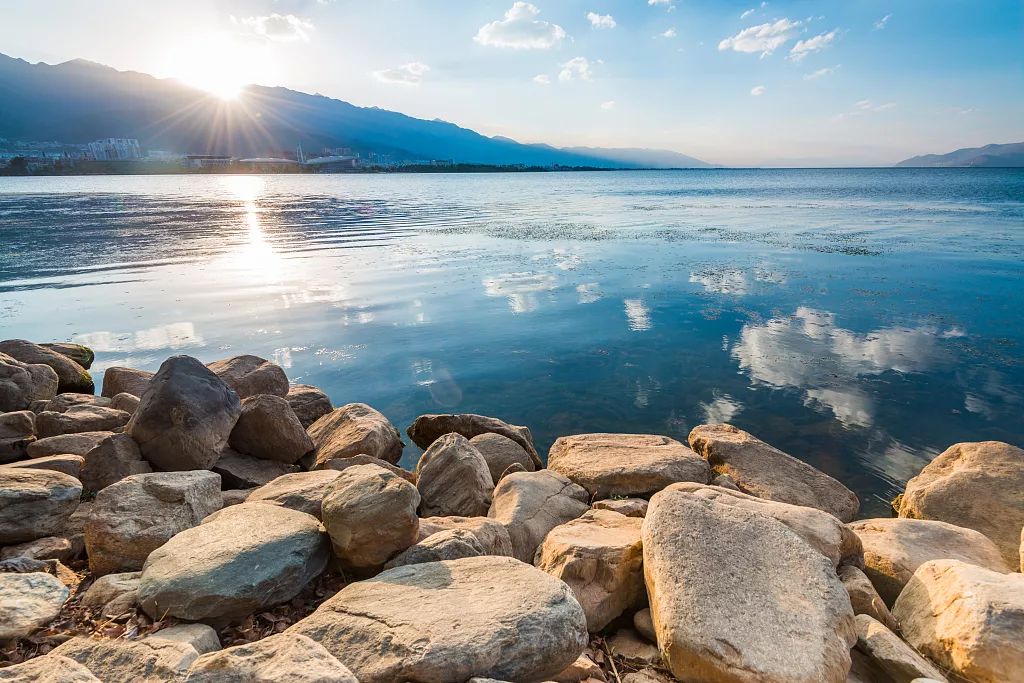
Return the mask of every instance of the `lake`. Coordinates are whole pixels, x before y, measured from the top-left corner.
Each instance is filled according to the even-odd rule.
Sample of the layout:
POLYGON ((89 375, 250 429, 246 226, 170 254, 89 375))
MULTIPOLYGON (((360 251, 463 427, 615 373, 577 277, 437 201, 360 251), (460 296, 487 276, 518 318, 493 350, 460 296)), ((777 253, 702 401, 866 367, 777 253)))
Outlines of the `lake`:
MULTIPOLYGON (((863 516, 887 515, 888 501, 936 454, 955 442, 993 439, 1024 444, 1024 169, 848 169, 844 170, 724 170, 466 175, 180 176, 0 178, 0 338, 76 341, 96 350, 95 377, 114 364, 153 370, 169 355, 183 353, 208 361, 247 352, 275 359, 295 382, 320 385, 336 403, 365 402, 384 412, 402 431, 421 412, 477 412, 530 426, 542 454, 559 435, 597 431, 658 433, 684 440, 691 427, 707 421, 729 421, 840 479, 861 496, 863 516)), ((413 466, 420 451, 410 444, 402 464, 413 466)))

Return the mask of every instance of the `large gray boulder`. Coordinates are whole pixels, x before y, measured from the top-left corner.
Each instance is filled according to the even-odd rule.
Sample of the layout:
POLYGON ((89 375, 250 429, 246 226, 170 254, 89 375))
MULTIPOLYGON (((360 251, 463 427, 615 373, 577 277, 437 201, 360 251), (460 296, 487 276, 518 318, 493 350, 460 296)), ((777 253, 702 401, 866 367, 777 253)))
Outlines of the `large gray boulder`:
POLYGON ((416 485, 421 497, 420 513, 425 517, 438 516, 464 516, 469 517, 486 515, 491 503, 491 496, 494 486, 487 463, 479 452, 466 437, 452 432, 436 439, 422 455, 416 467, 416 485))
POLYGON ((383 415, 366 404, 352 403, 336 409, 320 418, 309 427, 308 432, 316 448, 315 455, 307 459, 314 469, 323 468, 330 460, 364 454, 384 460, 390 463, 397 463, 401 456, 403 445, 398 431, 383 415))
POLYGON ((85 526, 85 543, 91 572, 96 575, 140 570, 150 553, 183 530, 193 527, 209 515, 221 508, 220 477, 212 472, 198 470, 186 472, 163 472, 132 475, 103 489, 97 494, 85 526))
POLYGON ((383 572, 375 578, 350 584, 320 606, 315 613, 293 625, 287 632, 305 635, 322 645, 351 670, 361 683, 392 683, 405 680, 459 682, 478 676, 511 681, 539 681, 549 679, 570 665, 583 652, 588 640, 584 612, 566 584, 516 559, 488 556, 405 566, 383 572))
POLYGON ((127 431, 138 443, 143 456, 157 469, 168 471, 208 469, 216 462, 224 448, 241 410, 239 398, 223 381, 195 359, 188 356, 173 356, 163 363, 143 394, 140 405, 128 424, 127 431))
POLYGON ((57 394, 58 380, 57 373, 47 365, 39 363, 24 363, 5 353, 0 352, 0 412, 16 411, 29 409, 34 402, 52 399, 57 394))
POLYGON ((416 445, 425 450, 438 438, 448 433, 458 433, 469 439, 488 433, 500 434, 516 442, 530 455, 536 469, 541 469, 543 465, 534 445, 532 435, 527 427, 510 424, 496 418, 473 414, 427 414, 418 416, 406 432, 416 445))
POLYGON ((281 367, 265 359, 251 355, 242 355, 209 363, 207 367, 222 379, 242 399, 261 394, 274 395, 280 397, 286 396, 289 390, 287 377, 281 367))
POLYGON ((115 433, 110 431, 99 431, 68 434, 40 439, 28 445, 27 451, 29 458, 36 458, 54 455, 69 454, 84 456, 102 441, 115 433))
POLYGON ((758 512, 705 499, 683 491, 668 490, 654 495, 642 527, 644 571, 654 626, 666 665, 675 675, 686 680, 715 681, 757 681, 761 683, 845 683, 851 663, 849 650, 855 641, 854 617, 847 594, 830 561, 782 523, 758 512))
POLYGON ((520 466, 522 471, 535 471, 537 468, 529 453, 517 442, 500 434, 490 432, 473 437, 469 441, 480 453, 486 462, 494 484, 496 485, 505 471, 512 466, 520 466))
POLYGON ((219 623, 238 619, 291 599, 324 570, 329 558, 328 540, 317 520, 310 515, 285 508, 255 503, 245 503, 226 508, 206 519, 198 526, 182 531, 150 554, 143 568, 138 591, 138 600, 142 610, 155 619, 171 616, 179 619, 219 623))
POLYGON ((72 392, 92 394, 94 390, 94 384, 89 372, 75 361, 49 348, 44 347, 25 340, 6 340, 0 342, 0 352, 16 359, 26 364, 42 364, 48 366, 56 372, 58 379, 57 393, 72 392))
POLYGON ((141 398, 155 374, 147 371, 123 367, 114 366, 108 368, 104 371, 101 395, 108 398, 112 398, 122 393, 133 395, 141 398))
POLYGON ((78 480, 66 474, 56 471, 5 467, 0 469, 0 545, 14 544, 60 534, 79 504, 82 488, 78 480))
POLYGON ((49 623, 56 618, 70 593, 69 589, 54 576, 43 572, 19 573, 0 573, 0 642, 27 637, 37 629, 49 623))
POLYGON ((318 470, 309 472, 300 472, 285 474, 252 491, 245 500, 249 502, 260 502, 279 506, 310 514, 320 519, 323 499, 328 493, 330 484, 339 476, 339 472, 332 470, 318 470))
POLYGON ((705 485, 709 479, 709 467, 706 461, 685 445, 665 436, 637 434, 603 434, 599 433, 560 437, 551 447, 548 458, 548 468, 560 473, 586 489, 593 498, 628 497, 647 497, 671 484, 679 482, 696 482, 705 485))
POLYGON ((192 666, 187 675, 186 683, 359 683, 353 674, 321 645, 304 636, 290 633, 280 633, 253 642, 202 655, 192 666))
POLYGON ((158 639, 100 639, 77 635, 54 649, 47 657, 57 656, 71 659, 86 667, 92 674, 105 683, 166 683, 170 681, 180 681, 199 654, 190 644, 158 639))
POLYGON ((322 517, 324 525, 330 535, 335 555, 345 569, 359 574, 368 573, 380 568, 393 556, 417 542, 419 521, 416 512, 421 497, 413 485, 389 471, 374 465, 363 465, 343 470, 330 485, 322 504, 322 517))
POLYGON ((17 461, 27 457, 28 446, 36 440, 35 423, 35 414, 28 410, 0 413, 0 464, 17 461))
POLYGON ((507 530, 512 543, 514 558, 532 564, 537 547, 554 527, 579 517, 589 509, 587 492, 581 487, 559 474, 548 470, 540 470, 535 472, 519 472, 508 475, 501 479, 494 491, 488 516, 502 523, 507 530))
POLYGON ((233 449, 250 456, 292 465, 314 449, 314 443, 285 398, 269 394, 257 394, 244 399, 241 405, 241 413, 230 435, 229 442, 233 449))
POLYGON ((120 430, 125 426, 131 417, 129 413, 108 407, 93 405, 75 405, 62 412, 43 411, 36 416, 36 430, 40 438, 44 438, 76 433, 120 430))
POLYGON ((715 474, 727 474, 743 492, 764 499, 821 509, 846 522, 853 520, 859 508, 859 501, 854 493, 832 477, 731 425, 725 424, 712 424, 695 427, 690 433, 689 442, 692 449, 707 460, 715 474))
POLYGON ((86 453, 80 476, 85 493, 95 493, 131 475, 149 473, 153 470, 148 461, 144 460, 137 444, 131 437, 125 434, 111 434, 86 453))
POLYGON ((304 429, 308 429, 317 420, 333 411, 334 407, 326 393, 314 386, 298 384, 290 386, 288 393, 285 397, 304 429))

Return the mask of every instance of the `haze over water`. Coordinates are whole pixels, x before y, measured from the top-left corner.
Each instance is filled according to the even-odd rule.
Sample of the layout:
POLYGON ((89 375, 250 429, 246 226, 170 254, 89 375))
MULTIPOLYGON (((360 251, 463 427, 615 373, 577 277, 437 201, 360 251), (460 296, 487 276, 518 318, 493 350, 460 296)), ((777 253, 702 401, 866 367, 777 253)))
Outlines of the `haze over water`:
MULTIPOLYGON (((421 412, 478 412, 530 426, 542 454, 559 435, 596 431, 661 433, 683 440, 692 426, 709 421, 728 421, 838 477, 861 496, 863 516, 886 515, 887 501, 934 455, 956 441, 994 439, 1024 445, 1024 169, 847 169, 843 170, 749 170, 461 175, 30 177, 0 178, 0 338, 80 341, 96 350, 95 377, 114 364, 153 370, 170 354, 186 353, 207 361, 247 352, 275 359, 294 381, 322 386, 337 405, 359 400, 380 409, 402 430, 421 412)), ((413 466, 420 451, 409 445, 402 464, 413 466)))

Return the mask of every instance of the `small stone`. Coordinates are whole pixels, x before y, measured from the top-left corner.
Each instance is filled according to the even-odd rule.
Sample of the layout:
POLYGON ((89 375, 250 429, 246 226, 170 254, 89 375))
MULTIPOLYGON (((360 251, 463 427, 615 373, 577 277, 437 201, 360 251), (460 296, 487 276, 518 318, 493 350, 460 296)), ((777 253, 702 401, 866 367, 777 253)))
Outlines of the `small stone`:
POLYGON ((628 517, 634 517, 643 518, 646 514, 648 507, 648 501, 638 498, 624 498, 620 499, 605 499, 594 502, 593 509, 599 509, 608 510, 622 514, 628 517))
POLYGON ((75 455, 66 454, 49 456, 16 462, 5 465, 0 465, 0 469, 17 469, 48 470, 60 472, 77 479, 81 478, 81 471, 85 461, 83 457, 75 455))
POLYGON ((141 572, 108 574, 97 578, 91 586, 82 594, 81 602, 83 606, 100 608, 102 616, 112 618, 126 613, 133 609, 136 603, 141 572))
POLYGON ((925 659, 884 625, 867 615, 860 614, 855 617, 858 638, 856 648, 871 659, 877 667, 895 681, 908 681, 916 678, 925 677, 940 681, 946 680, 941 671, 925 659))
POLYGON ((420 514, 425 517, 436 516, 478 516, 487 514, 494 486, 486 462, 478 450, 472 446, 467 438, 457 433, 442 436, 434 441, 421 457, 416 468, 417 488, 421 497, 420 514))
POLYGON ((64 473, 46 469, 31 469, 8 467, 0 468, 0 544, 8 545, 60 534, 78 505, 82 490, 80 481, 64 473))
POLYGON ((85 455, 80 477, 86 493, 95 493, 132 475, 149 473, 153 471, 149 463, 142 459, 142 454, 134 439, 125 434, 113 434, 101 441, 85 455))
POLYGON ((385 570, 408 565, 481 556, 487 554, 480 542, 472 532, 462 529, 451 529, 438 532, 411 546, 396 555, 383 566, 385 570))
POLYGON ((243 399, 241 406, 241 413, 231 433, 229 441, 231 447, 240 452, 254 457, 292 465, 314 449, 314 443, 285 398, 268 394, 259 394, 243 399))
POLYGON ((644 666, 662 666, 662 658, 657 646, 640 638, 637 632, 631 629, 625 628, 616 632, 607 642, 612 654, 625 660, 633 665, 644 666))
POLYGON ((140 397, 126 392, 121 392, 112 397, 110 403, 110 407, 116 409, 124 411, 130 414, 134 414, 137 410, 141 402, 140 397))
POLYGON ((206 366, 224 381, 242 399, 261 394, 283 397, 288 394, 289 388, 287 377, 281 367, 265 359, 251 355, 242 355, 210 363, 206 366))
POLYGON ((110 431, 102 431, 98 432, 88 432, 63 435, 40 439, 29 445, 27 450, 30 458, 36 458, 54 455, 69 454, 84 456, 104 439, 115 433, 110 431))
POLYGON ((25 340, 8 340, 0 342, 0 351, 26 364, 41 364, 46 365, 56 372, 58 379, 57 393, 76 392, 91 394, 95 392, 93 381, 88 371, 72 359, 53 350, 25 340))
POLYGON ((55 577, 47 573, 35 572, 33 573, 0 573, 0 642, 29 636, 37 629, 49 623, 57 617, 70 592, 68 588, 55 577))
POLYGON ((122 393, 126 393, 139 397, 143 395, 155 373, 130 368, 113 366, 108 368, 104 371, 101 396, 111 398, 122 393))
POLYGON ((0 464, 17 461, 26 457, 29 444, 36 441, 35 428, 35 415, 31 410, 0 413, 0 464))
POLYGON ((555 675, 552 679, 553 683, 589 683, 589 681, 605 682, 606 678, 600 667, 589 657, 585 654, 581 654, 576 660, 560 673, 555 675))
POLYGON ((329 397, 319 388, 308 385, 294 385, 289 388, 286 398, 303 427, 307 429, 319 418, 330 413, 334 409, 329 397))
POLYGON ((281 633, 253 642, 228 648, 218 652, 203 655, 192 665, 185 683, 359 683, 353 674, 322 646, 305 636, 289 633, 281 633))
POLYGON ((93 405, 75 405, 62 412, 55 412, 45 411, 36 415, 36 429, 40 438, 87 432, 106 431, 114 431, 123 428, 128 422, 131 417, 129 413, 111 408, 93 405))
POLYGON ((547 469, 534 472, 515 473, 503 478, 495 489, 487 516, 501 522, 506 528, 512 543, 514 557, 526 563, 532 563, 537 548, 546 536, 554 527, 579 517, 589 509, 589 496, 585 490, 561 475, 547 469))
POLYGON ((898 624, 892 616, 890 611, 868 578, 861 569, 850 565, 843 565, 838 568, 838 575, 848 593, 855 615, 863 614, 869 616, 879 622, 892 631, 898 631, 898 624))
POLYGON ((436 440, 445 434, 457 433, 469 439, 488 433, 500 434, 516 442, 529 454, 535 468, 540 469, 543 465, 534 445, 532 435, 527 427, 510 424, 496 418, 473 414, 428 414, 417 417, 406 432, 416 445, 425 450, 436 440))
POLYGON ((179 624, 162 629, 149 635, 146 639, 159 639, 190 644, 200 655, 221 650, 221 644, 216 631, 208 625, 199 623, 190 624, 179 624))
POLYGON ((338 408, 314 422, 307 430, 316 448, 315 456, 306 460, 313 466, 309 469, 320 469, 330 460, 364 454, 396 464, 401 456, 403 445, 398 431, 385 416, 367 405, 359 403, 352 403, 338 408))
POLYGON ((64 656, 76 661, 84 666, 99 679, 106 682, 163 683, 180 680, 198 657, 198 653, 190 644, 158 639, 129 640, 125 639, 96 639, 85 636, 77 636, 55 648, 48 656, 64 656))
POLYGON ((247 498, 247 502, 258 502, 281 506, 309 514, 320 519, 323 499, 327 494, 330 485, 339 475, 339 471, 329 470, 319 470, 308 472, 300 472, 283 475, 254 490, 247 498))
POLYGON ((652 643, 657 644, 657 637, 655 632, 650 609, 644 608, 635 613, 633 619, 634 626, 638 633, 652 643))
POLYGON ((500 434, 490 432, 473 437, 470 442, 481 454, 486 462, 492 477, 492 481, 496 485, 505 471, 510 467, 518 464, 521 468, 516 471, 535 471, 536 467, 530 455, 521 445, 509 438, 500 434))
POLYGON ((297 468, 279 461, 262 459, 240 453, 227 447, 213 466, 212 471, 221 476, 223 489, 252 489, 266 484, 286 474, 294 473, 297 468))

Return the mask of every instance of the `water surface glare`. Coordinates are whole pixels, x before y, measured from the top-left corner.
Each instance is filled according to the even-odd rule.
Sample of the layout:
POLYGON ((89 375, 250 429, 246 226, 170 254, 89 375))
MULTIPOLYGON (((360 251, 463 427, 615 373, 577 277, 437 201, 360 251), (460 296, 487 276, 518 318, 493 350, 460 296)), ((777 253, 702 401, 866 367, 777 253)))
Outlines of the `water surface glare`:
MULTIPOLYGON (((169 176, 0 179, 0 337, 77 341, 95 348, 97 381, 112 364, 154 370, 169 354, 186 353, 207 361, 242 353, 260 354, 282 364, 292 380, 324 387, 336 405, 357 401, 373 404, 402 430, 424 412, 479 412, 531 427, 542 454, 559 435, 597 431, 662 433, 684 440, 690 428, 705 421, 728 421, 838 477, 862 497, 862 515, 886 515, 887 501, 935 454, 956 441, 998 439, 1024 446, 1024 169, 738 170, 481 175, 169 176)), ((402 464, 413 467, 420 451, 409 445, 402 464)))

